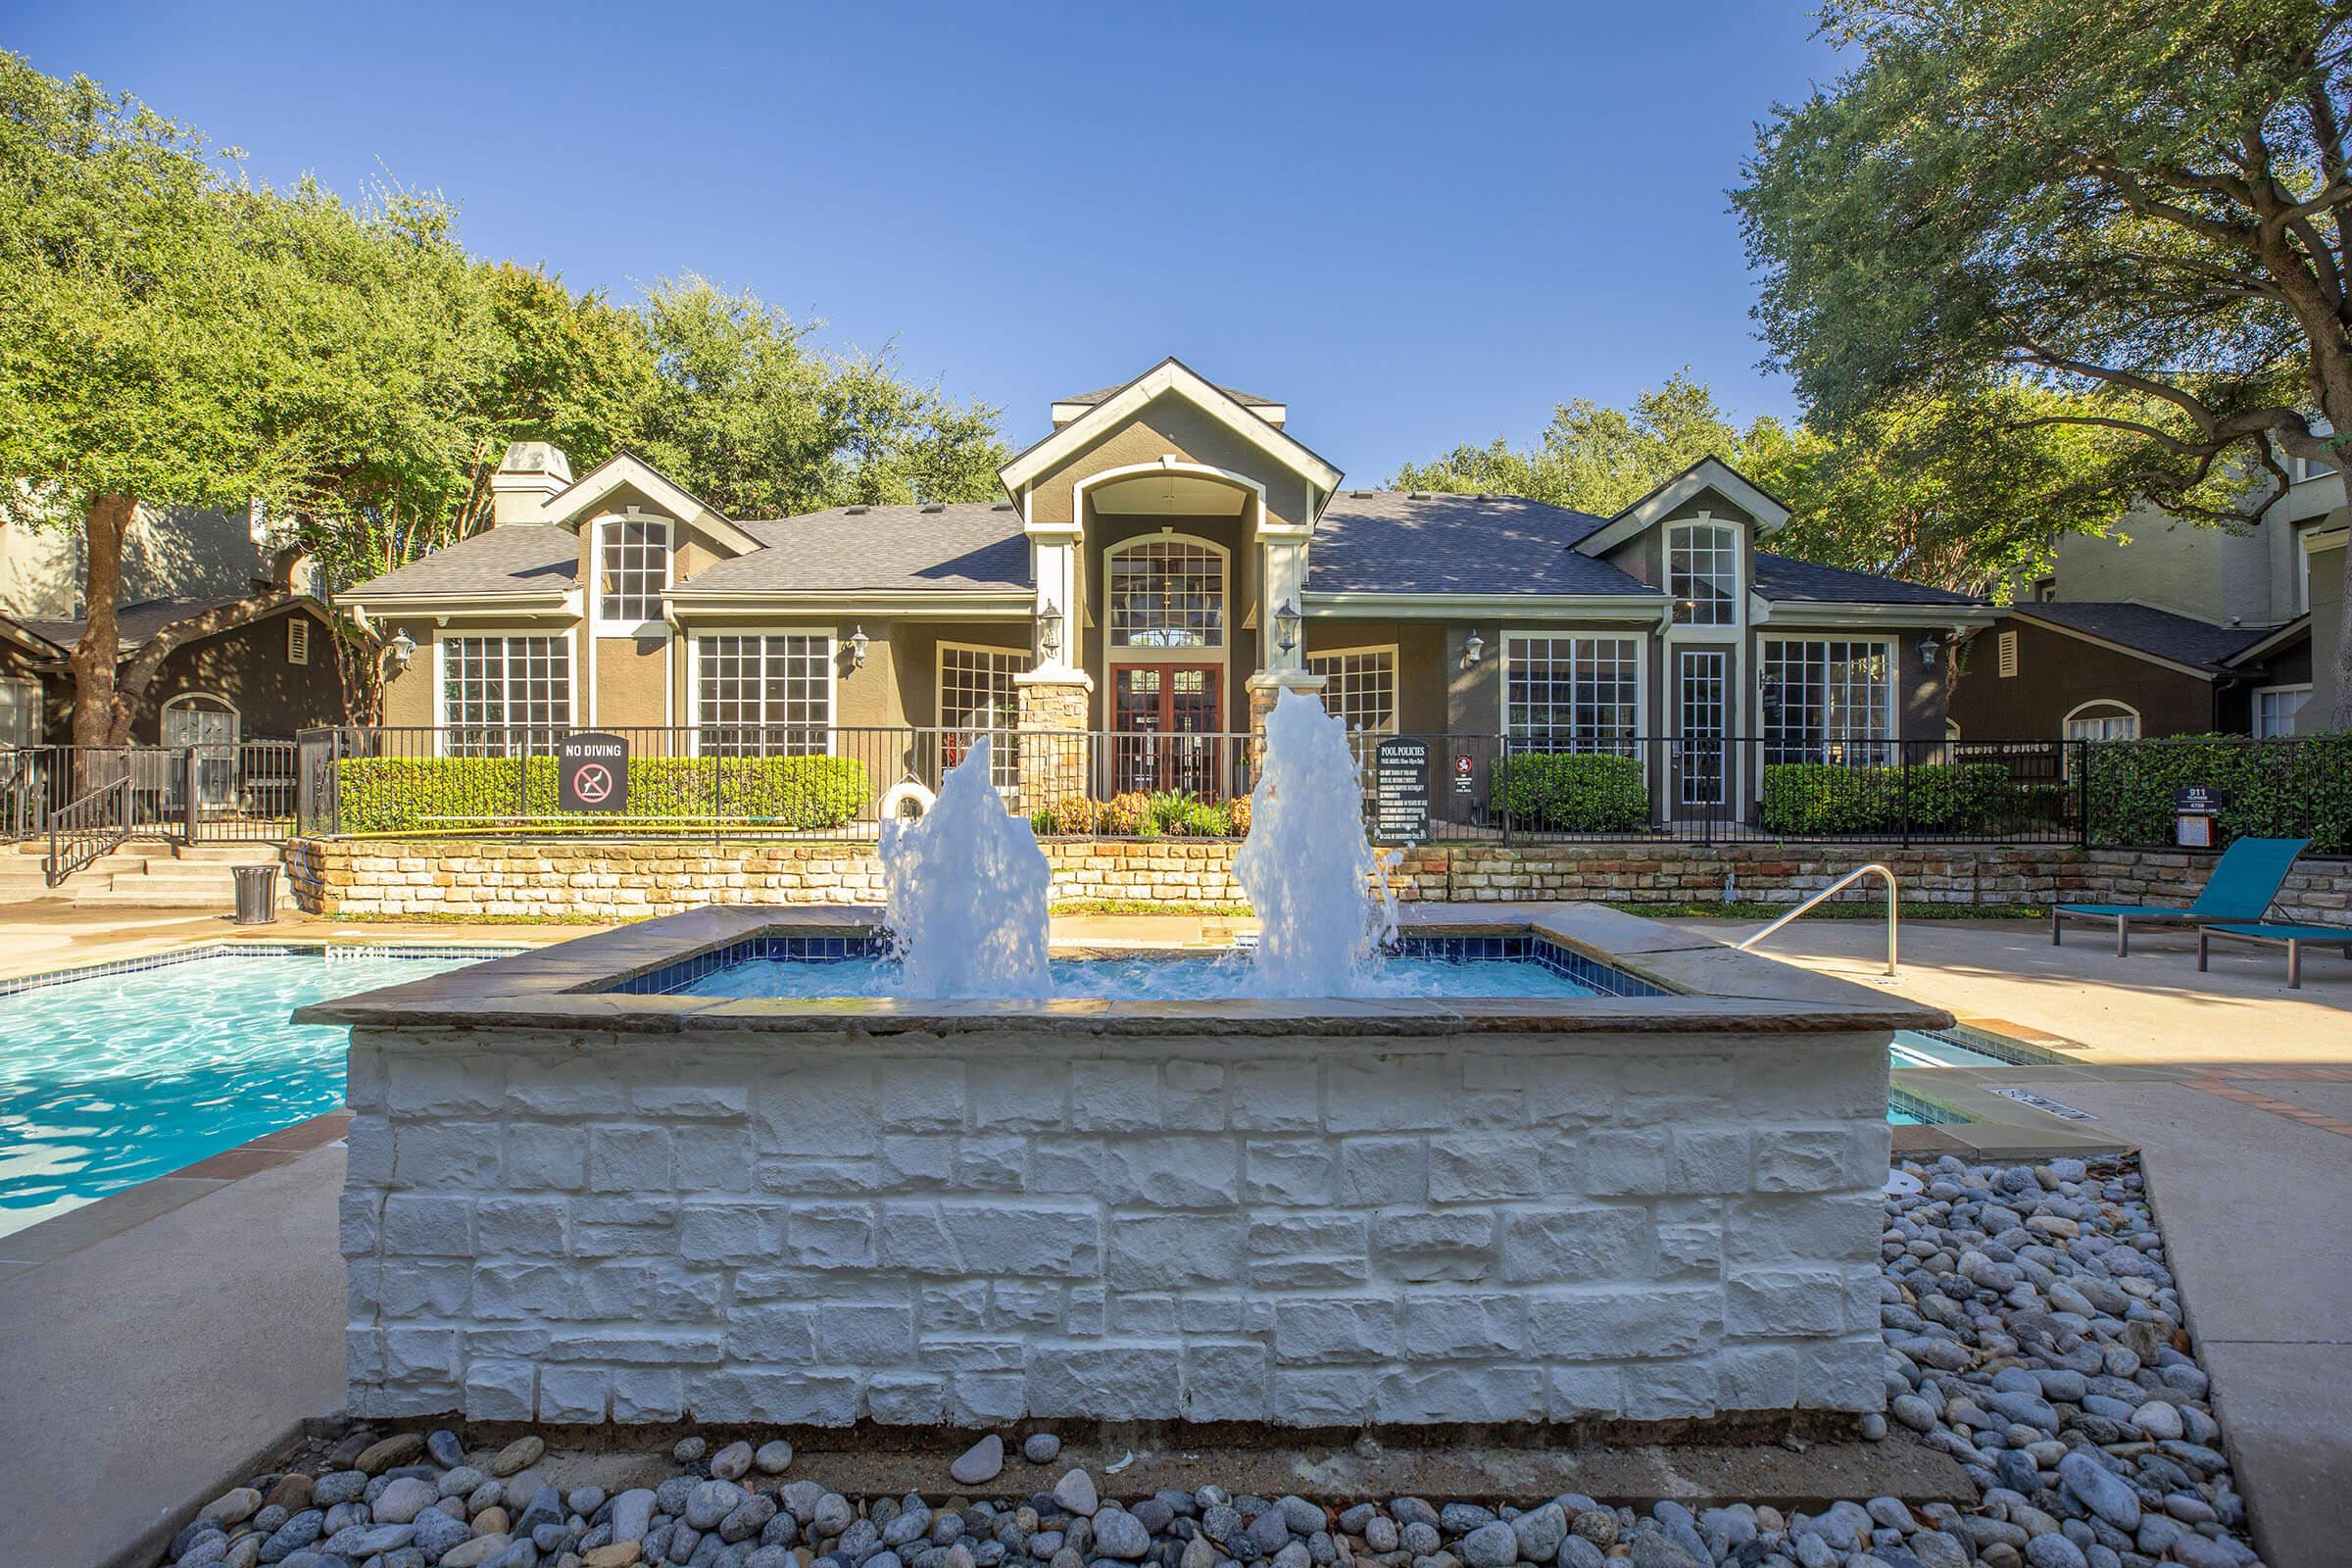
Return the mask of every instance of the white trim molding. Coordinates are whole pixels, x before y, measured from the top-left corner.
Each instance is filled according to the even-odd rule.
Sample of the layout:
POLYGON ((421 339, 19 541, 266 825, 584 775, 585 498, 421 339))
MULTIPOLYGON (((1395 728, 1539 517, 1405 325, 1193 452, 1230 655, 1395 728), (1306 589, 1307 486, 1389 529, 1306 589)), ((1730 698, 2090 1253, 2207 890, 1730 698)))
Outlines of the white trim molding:
POLYGON ((651 618, 633 621, 605 619, 603 602, 606 596, 607 530, 614 524, 634 524, 659 527, 662 537, 662 581, 654 596, 658 608, 676 581, 676 561, 680 524, 671 516, 644 512, 632 504, 626 511, 602 513, 582 525, 588 537, 589 581, 585 598, 593 637, 630 639, 668 636, 667 620, 659 612, 651 618))
POLYGON ((1617 514, 1609 522, 1573 546, 1581 554, 1596 557, 1636 537, 1709 489, 1716 491, 1754 518, 1754 532, 1760 537, 1777 532, 1790 517, 1787 508, 1719 458, 1705 457, 1617 514))
POLYGON ((1345 475, 1337 467, 1175 359, 1171 357, 1011 459, 998 473, 1006 494, 1014 496, 1064 461, 1080 452, 1105 432, 1127 421, 1159 396, 1172 394, 1200 409, 1236 435, 1325 494, 1337 489, 1345 475))
POLYGON ((634 488, 654 502, 661 513, 698 528, 738 555, 761 549, 760 542, 635 456, 621 451, 573 481, 569 486, 547 499, 533 521, 569 526, 624 487, 634 488))

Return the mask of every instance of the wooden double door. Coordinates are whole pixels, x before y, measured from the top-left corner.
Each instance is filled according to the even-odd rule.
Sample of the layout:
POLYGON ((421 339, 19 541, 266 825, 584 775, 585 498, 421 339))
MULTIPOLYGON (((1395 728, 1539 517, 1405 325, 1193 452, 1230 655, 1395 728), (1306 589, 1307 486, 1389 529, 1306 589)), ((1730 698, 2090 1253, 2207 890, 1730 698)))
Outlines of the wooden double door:
POLYGON ((1111 760, 1114 793, 1179 790, 1212 800, 1224 796, 1230 746, 1223 732, 1222 667, 1214 664, 1152 663, 1111 666, 1111 760))

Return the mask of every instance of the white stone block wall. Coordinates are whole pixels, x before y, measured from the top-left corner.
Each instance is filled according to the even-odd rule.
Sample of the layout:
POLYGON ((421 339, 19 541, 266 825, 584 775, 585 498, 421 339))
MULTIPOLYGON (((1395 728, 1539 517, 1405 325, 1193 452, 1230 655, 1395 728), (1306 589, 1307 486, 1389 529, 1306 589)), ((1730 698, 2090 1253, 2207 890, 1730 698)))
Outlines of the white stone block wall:
POLYGON ((1877 1261, 1887 1150, 1884 1034, 1809 1037, 1544 1036, 1104 1039, 1064 1033, 886 1037, 730 1033, 657 1037, 356 1030, 342 1242, 350 1279, 349 1373, 354 1413, 564 1421, 990 1424, 1034 1418, 1245 1420, 1298 1425, 1696 1418, 1737 1411, 1882 1407, 1877 1261))

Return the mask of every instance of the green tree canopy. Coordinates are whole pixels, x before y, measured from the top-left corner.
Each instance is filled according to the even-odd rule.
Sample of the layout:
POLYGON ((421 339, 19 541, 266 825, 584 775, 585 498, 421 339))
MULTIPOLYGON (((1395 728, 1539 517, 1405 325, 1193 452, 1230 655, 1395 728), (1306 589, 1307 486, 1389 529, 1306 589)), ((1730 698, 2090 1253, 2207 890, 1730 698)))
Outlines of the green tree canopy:
MULTIPOLYGON (((2258 516, 2283 486, 2280 454, 2333 461, 2352 434, 2352 180, 2345 136, 2352 115, 2352 13, 2321 0, 1834 0, 1820 13, 1823 32, 1861 57, 1830 89, 1775 112, 1735 198, 1763 289, 1757 315, 1775 360, 1792 371, 1816 427, 1835 437, 1887 411, 1970 406, 2018 383, 2058 400, 2021 403, 2003 424, 2069 423, 2127 438, 2095 444, 2067 488, 2087 504, 2117 511, 2144 502, 2200 517, 2258 516)), ((2352 725, 2352 636, 2343 638, 2335 722, 2352 725)), ((1965 446, 1945 448, 1954 468, 1970 460, 1965 446)))
POLYGON ((1609 408, 1584 398, 1558 405, 1535 447, 1522 452, 1498 435, 1485 447, 1463 445, 1426 464, 1405 464, 1392 482, 1402 489, 1512 494, 1604 516, 1613 514, 1698 459, 1711 455, 1733 460, 1742 438, 1706 384, 1692 378, 1687 367, 1669 377, 1662 388, 1638 392, 1631 409, 1609 408))
MULTIPOLYGON (((660 284, 633 307, 570 289, 547 270, 470 258, 459 242, 454 209, 429 194, 380 188, 350 204, 310 181, 276 192, 246 181, 197 134, 83 78, 60 82, 0 52, 0 504, 21 520, 81 528, 87 543, 87 630, 74 657, 76 740, 119 744, 137 699, 172 647, 270 607, 267 593, 160 633, 118 669, 116 619, 124 533, 138 506, 260 507, 292 522, 329 589, 375 575, 473 531, 487 520, 489 480, 510 442, 544 438, 564 449, 578 472, 628 446, 724 512, 751 517, 843 503, 984 498, 1004 456, 992 408, 956 402, 900 374, 890 354, 827 353, 782 313, 695 277, 660 284)), ((363 713, 373 709, 375 662, 346 640, 346 682, 363 713)))

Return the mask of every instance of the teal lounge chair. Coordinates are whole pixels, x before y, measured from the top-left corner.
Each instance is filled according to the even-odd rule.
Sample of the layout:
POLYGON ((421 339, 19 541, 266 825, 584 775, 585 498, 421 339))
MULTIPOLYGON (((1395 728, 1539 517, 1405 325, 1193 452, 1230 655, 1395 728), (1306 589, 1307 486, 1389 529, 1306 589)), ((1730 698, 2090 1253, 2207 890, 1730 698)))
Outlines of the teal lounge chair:
POLYGON ((2198 928, 2198 970, 2208 969, 2210 938, 2217 934, 2234 939, 2286 948, 2287 957, 2287 986, 2299 990, 2303 947, 2313 945, 2340 947, 2347 958, 2352 958, 2352 928, 2287 923, 2256 922, 2202 925, 2198 928))
POLYGON ((2308 839, 2241 838, 2232 843, 2216 864, 2203 890, 2186 908, 2117 905, 2056 905, 2051 912, 2052 945, 2060 945, 2062 921, 2067 918, 2115 921, 2117 956, 2128 955, 2128 929, 2132 922, 2179 927, 2228 923, 2254 924, 2262 922, 2298 855, 2308 846, 2308 839))

